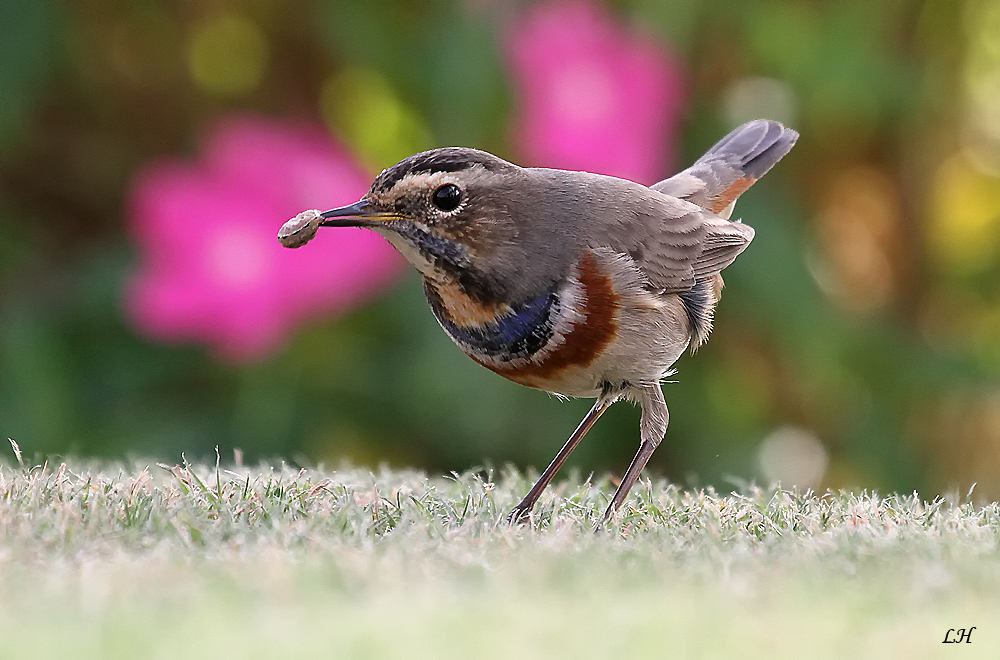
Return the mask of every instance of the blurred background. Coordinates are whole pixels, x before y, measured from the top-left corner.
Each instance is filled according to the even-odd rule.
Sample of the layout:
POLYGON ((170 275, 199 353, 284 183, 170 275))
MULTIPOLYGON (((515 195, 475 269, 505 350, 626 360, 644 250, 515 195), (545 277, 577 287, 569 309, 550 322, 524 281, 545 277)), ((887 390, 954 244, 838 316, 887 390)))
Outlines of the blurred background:
MULTIPOLYGON (((650 468, 688 486, 747 481, 936 493, 976 486, 977 497, 1000 497, 1000 3, 984 0, 767 0, 735 4, 722 0, 417 1, 217 0, 206 2, 80 1, 0 3, 0 432, 30 453, 180 460, 242 451, 246 462, 273 456, 304 463, 416 466, 440 473, 484 464, 544 467, 588 408, 589 401, 564 402, 506 381, 471 362, 441 332, 424 302, 419 280, 375 234, 331 232, 298 251, 281 250, 274 235, 283 222, 303 209, 353 203, 380 169, 415 151, 449 144, 483 148, 521 164, 586 169, 652 183, 689 164, 734 125, 762 116, 785 122, 802 133, 797 148, 742 198, 736 213, 757 229, 756 240, 730 269, 712 340, 694 357, 681 358, 676 384, 664 385, 672 424, 650 468)), ((604 417, 569 462, 580 471, 624 471, 636 447, 638 412, 619 404, 604 417)))

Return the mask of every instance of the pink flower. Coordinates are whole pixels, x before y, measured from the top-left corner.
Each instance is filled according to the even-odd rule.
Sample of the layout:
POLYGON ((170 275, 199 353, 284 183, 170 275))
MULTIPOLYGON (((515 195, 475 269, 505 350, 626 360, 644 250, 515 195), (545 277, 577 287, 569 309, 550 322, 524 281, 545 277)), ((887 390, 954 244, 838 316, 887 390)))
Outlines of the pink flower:
POLYGON ((369 179, 353 159, 320 128, 251 117, 236 117, 220 122, 210 134, 200 162, 166 160, 146 166, 134 179, 129 196, 129 227, 138 247, 140 263, 126 291, 127 312, 137 328, 149 337, 168 342, 195 341, 207 344, 226 360, 245 361, 261 358, 279 347, 296 326, 309 319, 345 311, 393 283, 403 262, 392 247, 377 234, 357 228, 323 232, 307 249, 291 250, 279 246, 275 232, 288 219, 305 209, 335 207, 358 200, 367 190, 369 179))
POLYGON ((607 174, 650 184, 665 177, 674 157, 676 133, 684 98, 682 76, 677 58, 649 37, 629 32, 617 24, 602 5, 588 0, 554 0, 534 6, 509 35, 508 48, 516 88, 520 99, 515 138, 522 155, 533 164, 607 174))

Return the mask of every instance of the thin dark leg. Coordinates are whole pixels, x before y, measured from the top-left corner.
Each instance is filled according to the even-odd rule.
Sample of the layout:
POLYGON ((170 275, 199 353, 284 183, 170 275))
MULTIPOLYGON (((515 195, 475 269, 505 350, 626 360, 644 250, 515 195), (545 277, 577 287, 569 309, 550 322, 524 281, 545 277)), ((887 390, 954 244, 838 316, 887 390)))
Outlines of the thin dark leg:
POLYGON ((618 396, 601 395, 556 456, 521 502, 517 505, 508 517, 508 521, 512 523, 524 520, 544 490, 585 435, 607 408, 617 400, 618 396))
POLYGON ((639 449, 616 491, 603 517, 598 529, 606 523, 615 513, 624 501, 647 462, 664 437, 668 422, 668 410, 659 385, 655 384, 644 388, 636 395, 642 408, 642 416, 640 425, 641 441, 639 449))
POLYGON ((607 522, 623 503, 632 487, 659 443, 643 442, 625 474, 610 503, 601 521, 601 527, 607 522))

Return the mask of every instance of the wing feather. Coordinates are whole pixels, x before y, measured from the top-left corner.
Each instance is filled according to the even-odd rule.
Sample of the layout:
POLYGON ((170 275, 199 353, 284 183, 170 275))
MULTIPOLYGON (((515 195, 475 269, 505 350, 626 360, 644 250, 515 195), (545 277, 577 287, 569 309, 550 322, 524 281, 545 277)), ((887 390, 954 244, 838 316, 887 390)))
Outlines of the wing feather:
POLYGON ((630 256, 646 278, 650 289, 664 293, 675 293, 688 290, 698 281, 712 276, 730 264, 753 238, 753 229, 747 225, 729 222, 702 208, 682 200, 654 193, 646 195, 639 212, 640 217, 611 223, 592 233, 591 247, 609 247, 630 256))

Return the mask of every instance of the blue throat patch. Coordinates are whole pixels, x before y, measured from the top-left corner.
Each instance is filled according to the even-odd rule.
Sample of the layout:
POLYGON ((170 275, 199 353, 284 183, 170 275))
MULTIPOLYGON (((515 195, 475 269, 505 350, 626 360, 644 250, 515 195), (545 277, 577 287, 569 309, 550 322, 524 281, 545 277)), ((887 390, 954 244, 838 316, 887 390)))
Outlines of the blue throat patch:
POLYGON ((551 338, 553 331, 553 309, 557 307, 558 297, 554 291, 546 292, 512 308, 513 312, 481 326, 462 326, 451 321, 438 294, 425 281, 425 293, 437 319, 448 334, 466 351, 504 360, 528 357, 543 347, 551 338))

